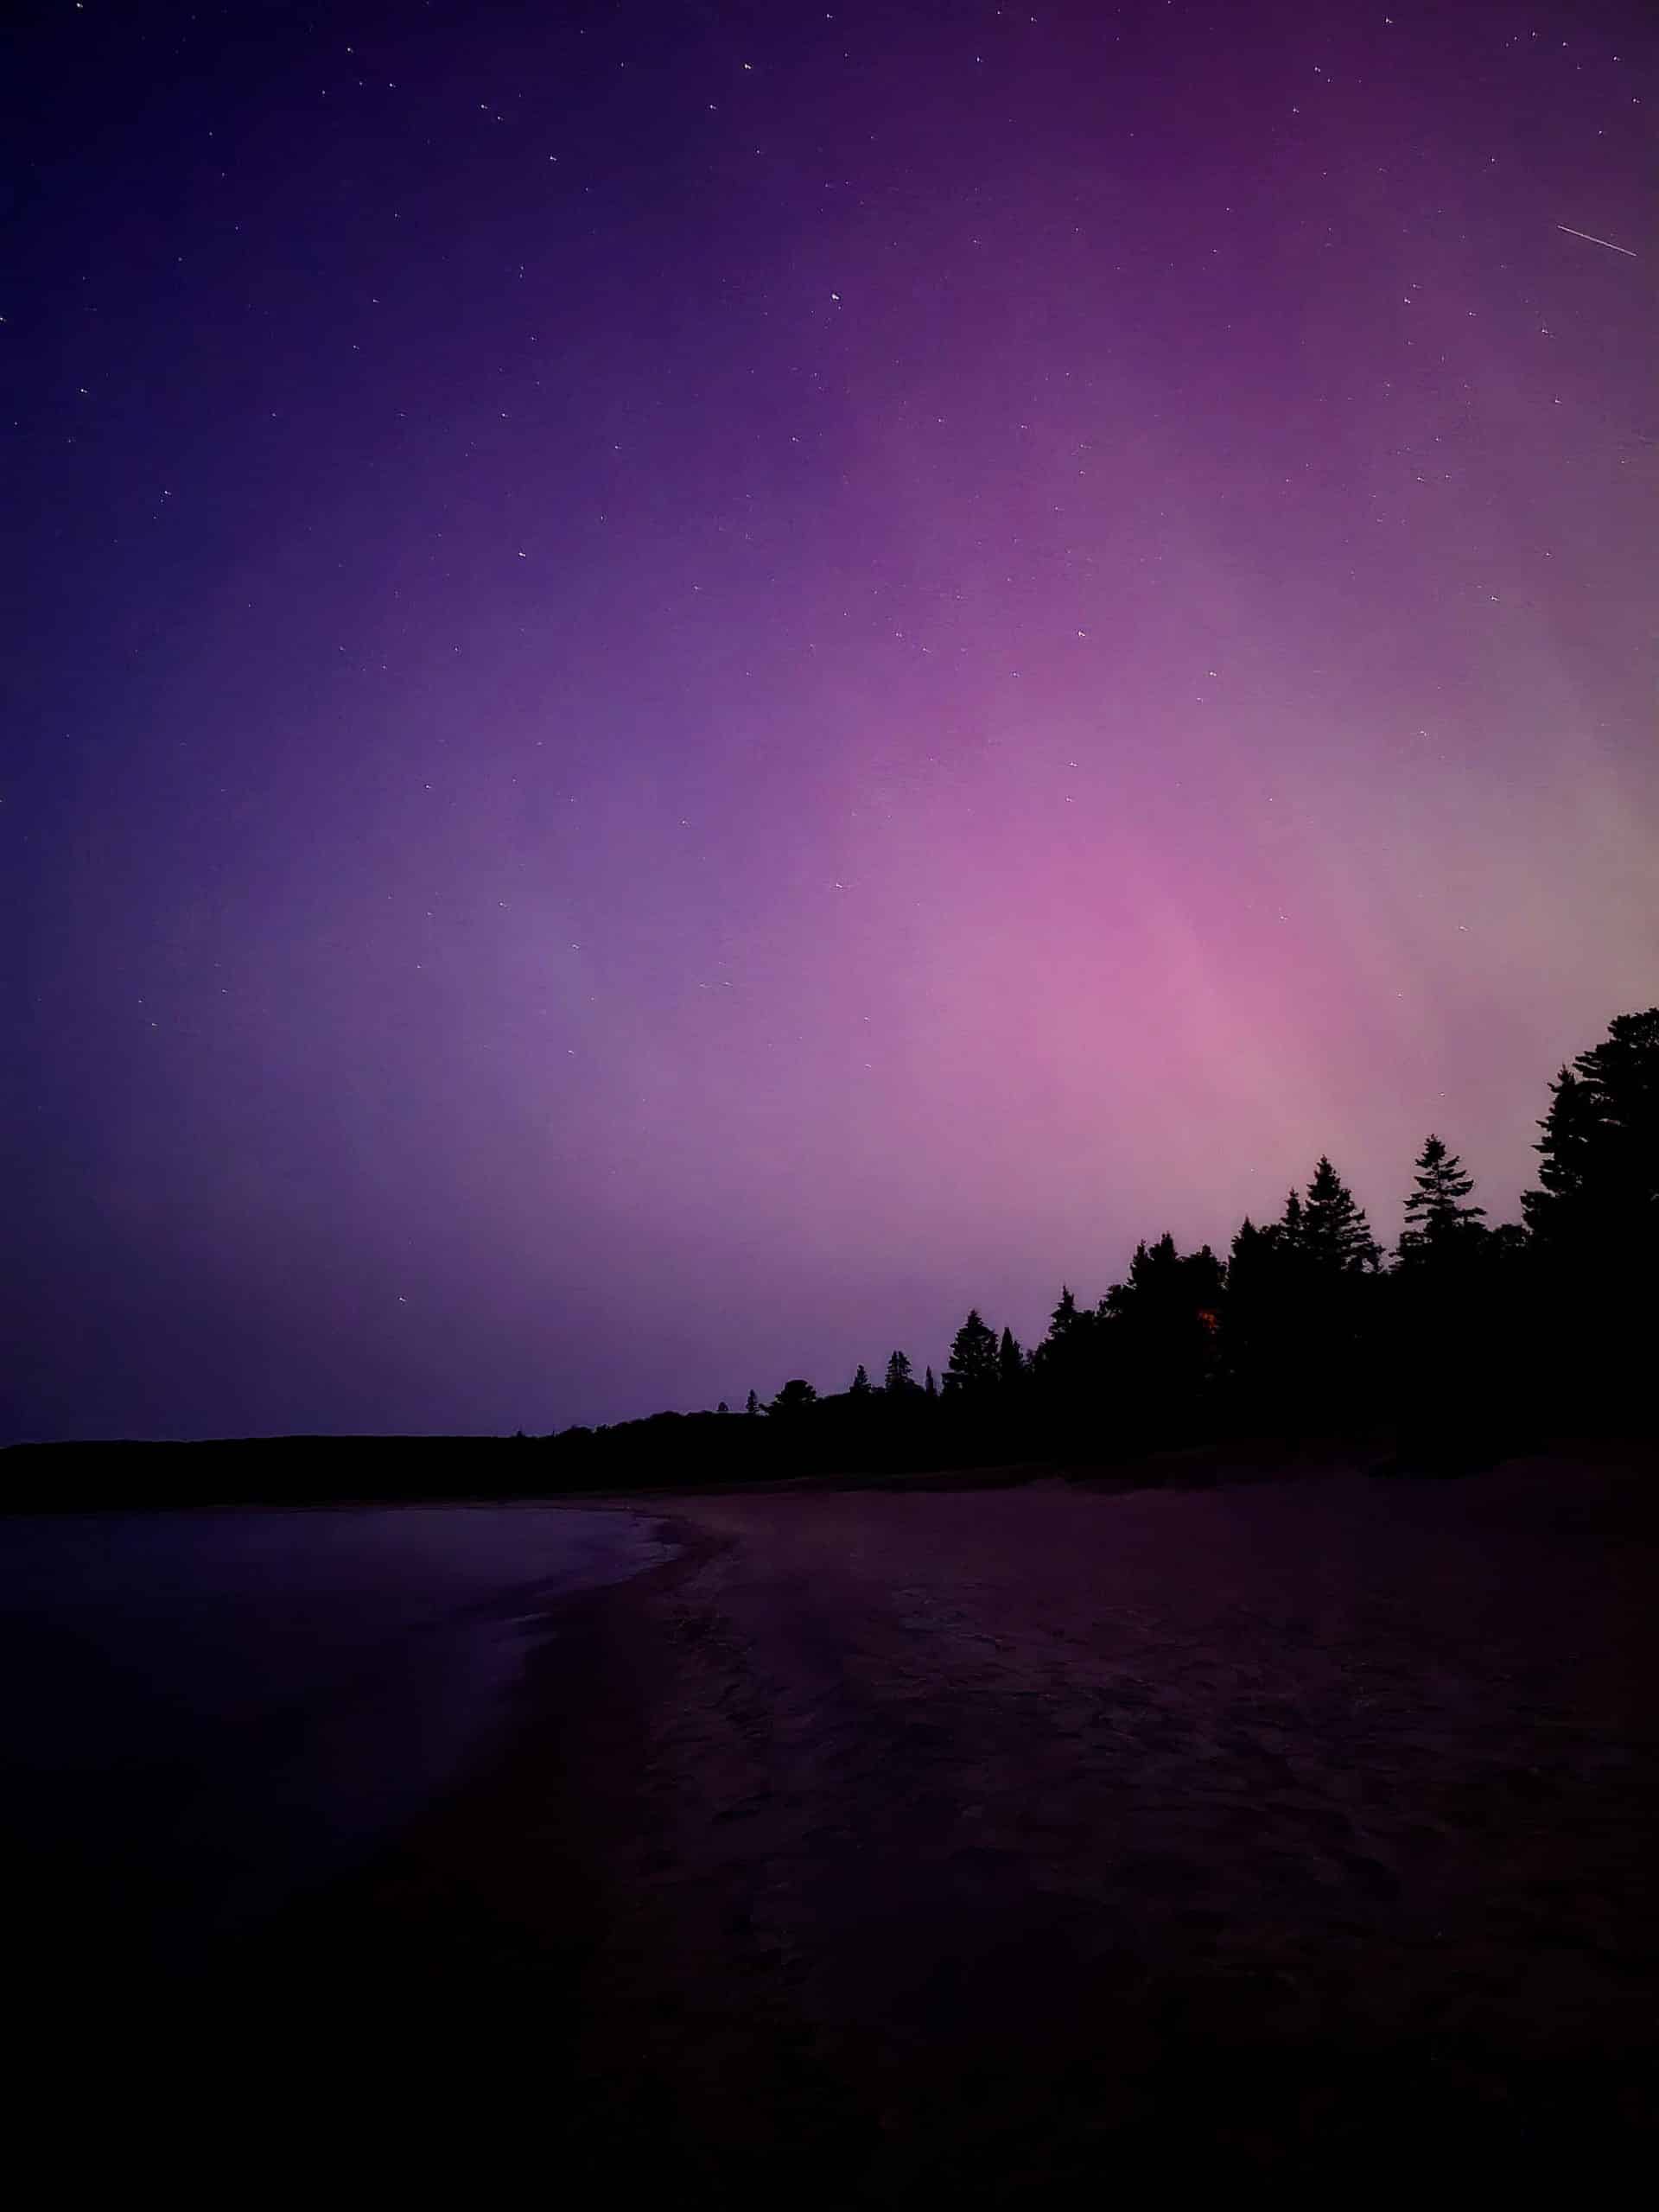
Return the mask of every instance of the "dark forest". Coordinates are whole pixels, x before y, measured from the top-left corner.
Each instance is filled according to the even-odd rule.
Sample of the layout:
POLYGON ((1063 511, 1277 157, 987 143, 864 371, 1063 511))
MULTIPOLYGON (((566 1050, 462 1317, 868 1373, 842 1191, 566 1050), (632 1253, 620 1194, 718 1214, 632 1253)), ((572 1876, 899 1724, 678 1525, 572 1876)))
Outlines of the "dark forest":
POLYGON ((179 1445, 15 1446, 4 1457, 6 1503, 543 1495, 1051 1465, 1090 1471, 1185 1447, 1228 1445, 1284 1451, 1333 1436, 1370 1440, 1378 1473, 1452 1474, 1490 1465, 1548 1433, 1641 1433, 1651 1426, 1652 1250, 1659 1222, 1659 1007, 1623 1015, 1554 1078, 1539 1125, 1537 1184, 1523 1194, 1520 1223, 1490 1223, 1471 1169, 1433 1131, 1405 1173, 1404 1231, 1386 1255, 1334 1161, 1322 1156, 1274 1220, 1241 1222, 1226 1250, 1179 1251, 1167 1233, 1139 1243, 1124 1276, 1091 1303, 1062 1284, 1044 1338, 1027 1347, 974 1306, 956 1331, 941 1374, 893 1347, 828 1395, 798 1376, 742 1405, 508 1439, 314 1437, 179 1445))

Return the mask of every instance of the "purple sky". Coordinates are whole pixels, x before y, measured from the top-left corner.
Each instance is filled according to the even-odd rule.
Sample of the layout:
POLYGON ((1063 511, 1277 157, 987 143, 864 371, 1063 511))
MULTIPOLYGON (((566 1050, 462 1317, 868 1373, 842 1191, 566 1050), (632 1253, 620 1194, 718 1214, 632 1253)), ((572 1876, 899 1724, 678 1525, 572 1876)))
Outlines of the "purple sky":
POLYGON ((1648 643, 1656 562, 1659 24, 1642 6, 963 6, 179 7, 35 7, 6 66, 18 190, 3 311, 16 562, 3 755, 7 1435, 546 1427, 844 1378, 899 1344, 936 1365, 966 1306, 1038 1335, 1063 1278, 1097 1297, 1143 1234, 1224 1243, 1327 1150, 1391 1240, 1412 1157, 1432 1126, 1462 1153, 1495 1219, 1512 1212, 1554 1067, 1656 994, 1659 775, 1648 643))

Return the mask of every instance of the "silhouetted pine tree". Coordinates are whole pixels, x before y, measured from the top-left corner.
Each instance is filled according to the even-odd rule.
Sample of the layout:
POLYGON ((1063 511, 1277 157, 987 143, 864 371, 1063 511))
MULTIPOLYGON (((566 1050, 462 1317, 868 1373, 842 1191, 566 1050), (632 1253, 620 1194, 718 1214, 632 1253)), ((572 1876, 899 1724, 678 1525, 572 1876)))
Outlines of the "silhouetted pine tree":
POLYGON ((1605 1040, 1577 1057, 1556 1078, 1539 1143, 1541 1188, 1522 1194, 1524 1219, 1542 1255, 1566 1262, 1609 1265, 1621 1274, 1620 1255, 1649 1253, 1659 1221, 1659 1007, 1613 1019, 1605 1040))
POLYGON ((1230 1251, 1222 1326, 1222 1352, 1230 1399, 1235 1417, 1248 1429, 1272 1424, 1285 1394, 1291 1318, 1287 1294, 1287 1262, 1292 1256, 1289 1239, 1282 1223, 1257 1227, 1248 1215, 1235 1235, 1230 1251))
POLYGON ((1523 1221, 1540 1249, 1555 1255, 1582 1243, 1599 1209, 1594 1203, 1601 1107, 1588 1082, 1565 1065, 1551 1086, 1551 1102, 1546 1116, 1538 1125, 1543 1133, 1535 1147, 1542 1155, 1539 1173, 1541 1188, 1522 1192, 1523 1221))
POLYGON ((953 1394, 969 1394, 994 1386, 998 1379, 998 1339, 975 1307, 955 1336, 944 1378, 945 1390, 953 1394))
POLYGON ((1449 1261, 1484 1235, 1484 1208, 1463 1204, 1473 1190, 1473 1181, 1439 1136, 1430 1134, 1416 1162, 1414 1188, 1404 1205, 1406 1224, 1398 1245, 1401 1262, 1408 1266, 1449 1261))
POLYGON ((894 1350, 890 1355, 886 1371, 884 1388, 887 1393, 895 1396, 901 1395, 915 1387, 912 1379, 912 1363, 903 1351, 894 1350))
POLYGON ((851 1395, 861 1397, 873 1395, 872 1388, 865 1365, 861 1362, 857 1366, 849 1388, 851 1395))
POLYGON ((757 1394, 752 1388, 747 1394, 745 1410, 747 1416, 757 1416, 760 1409, 757 1394))
POLYGON ((998 1375, 1000 1382, 1005 1390, 1017 1388, 1023 1380, 1026 1370, 1026 1362, 1021 1349, 1008 1327, 1005 1326, 1001 1338, 998 1351, 998 1375))
POLYGON ((1370 1417, 1381 1354, 1376 1330, 1381 1313, 1380 1250, 1365 1215, 1326 1157, 1321 1156, 1306 1192, 1296 1225, 1282 1224, 1286 1253, 1286 1294, 1294 1367, 1286 1424, 1294 1431, 1370 1417))
POLYGON ((1101 1317, 1095 1310, 1081 1307, 1071 1287, 1064 1285, 1046 1336, 1030 1357, 1033 1414, 1042 1447, 1066 1457, 1097 1455, 1102 1445, 1102 1429, 1111 1395, 1103 1370, 1105 1342, 1101 1317))
POLYGON ((1484 1260, 1484 1209, 1465 1205, 1474 1184, 1440 1137, 1431 1133, 1418 1157, 1413 1190, 1406 1200, 1397 1268, 1376 1325, 1385 1335, 1401 1462, 1420 1471, 1454 1471, 1478 1462, 1491 1430, 1496 1353, 1502 1342, 1503 1321, 1494 1302, 1495 1282, 1484 1260))
POLYGON ((1154 1327, 1176 1316, 1190 1321, 1200 1310, 1213 1313, 1219 1304, 1224 1277, 1223 1267, 1207 1244, 1193 1254, 1180 1255, 1171 1234, 1166 1232, 1150 1247, 1143 1241, 1135 1249, 1126 1282, 1112 1286, 1103 1302, 1103 1311, 1113 1319, 1142 1317, 1154 1327))
POLYGON ((787 1417, 802 1415, 817 1402, 817 1394, 813 1385, 804 1378, 790 1378, 767 1409, 772 1415, 787 1417))
POLYGON ((1268 1234, 1256 1227, 1250 1217, 1246 1215, 1234 1236, 1230 1250, 1229 1270, 1229 1292, 1236 1290, 1238 1273, 1242 1261, 1246 1275, 1255 1267, 1268 1234))
POLYGON ((938 1395, 938 1387, 932 1368, 929 1364, 925 1369, 925 1376, 923 1394, 930 1400, 936 1400, 938 1395))
POLYGON ((1063 1285, 1060 1299, 1051 1316, 1048 1332, 1030 1355, 1030 1364, 1051 1392, 1064 1381, 1070 1387, 1078 1386, 1085 1375, 1092 1375, 1098 1364, 1103 1309, 1082 1307, 1070 1287, 1063 1285))
POLYGON ((1625 1420, 1643 1403, 1643 1376, 1651 1368, 1656 1310, 1653 1245, 1659 1223, 1659 1007, 1613 1019, 1605 1039, 1561 1068, 1538 1141, 1540 1187, 1522 1194, 1541 1330, 1531 1354, 1558 1415, 1625 1420))
POLYGON ((1374 1272, 1381 1262, 1381 1249, 1371 1235, 1366 1216, 1325 1157, 1321 1156, 1307 1190, 1300 1228, 1299 1246, 1314 1265, 1324 1271, 1345 1273, 1374 1272))
POLYGON ((1157 1436, 1182 1440, 1198 1431, 1209 1416, 1207 1396, 1216 1365, 1217 1339, 1225 1271, 1209 1247, 1183 1256, 1167 1231, 1154 1245, 1138 1244, 1125 1281, 1111 1287, 1101 1304, 1120 1412, 1114 1414, 1135 1430, 1141 1443, 1157 1436))
POLYGON ((1303 1243, 1305 1230, 1304 1209, 1300 1193, 1294 1187, 1287 1194, 1286 1205, 1281 1223, 1277 1224, 1283 1244, 1288 1249, 1300 1250, 1303 1243))

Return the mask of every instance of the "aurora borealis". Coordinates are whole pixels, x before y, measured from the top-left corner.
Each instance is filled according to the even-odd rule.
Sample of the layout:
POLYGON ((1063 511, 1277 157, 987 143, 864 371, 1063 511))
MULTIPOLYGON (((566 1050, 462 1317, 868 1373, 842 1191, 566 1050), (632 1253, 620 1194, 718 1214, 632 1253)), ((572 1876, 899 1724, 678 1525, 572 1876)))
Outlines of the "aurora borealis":
POLYGON ((1423 1134, 1439 1128, 1474 1172, 1492 1219, 1512 1216, 1554 1066, 1654 993, 1659 771, 1652 702, 1658 25, 1638 7, 1125 6, 110 8, 27 10, 5 93, 16 188, 4 301, 16 611, 0 826, 8 909, 8 1435, 544 1428, 844 1378, 897 1345, 933 1362, 969 1302, 1030 1338, 1065 1280, 1097 1296, 1144 1235, 1217 1244, 1328 1152, 1389 1240, 1423 1134))

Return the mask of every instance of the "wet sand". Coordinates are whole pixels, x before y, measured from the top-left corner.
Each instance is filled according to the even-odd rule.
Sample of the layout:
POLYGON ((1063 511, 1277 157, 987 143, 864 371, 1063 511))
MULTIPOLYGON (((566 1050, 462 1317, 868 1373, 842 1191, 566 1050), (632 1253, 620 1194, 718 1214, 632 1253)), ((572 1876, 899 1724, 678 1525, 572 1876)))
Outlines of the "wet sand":
POLYGON ((528 2139, 575 2203, 639 2183, 694 2203, 1066 2202, 1109 2182, 1226 2177, 1492 2183, 1557 2171, 1582 2185, 1653 2141, 1659 1948, 1659 1489, 1651 1467, 1533 1461, 1448 1484, 1330 1478, 1110 1494, 1058 1483, 961 1492, 810 1491, 683 1499, 671 1508, 680 1557, 556 1614, 515 1751, 490 1778, 435 1813, 370 1874, 299 1915, 236 1976, 236 1999, 305 2059, 274 2101, 312 2113, 348 2053, 352 2120, 493 2145, 528 2139))

